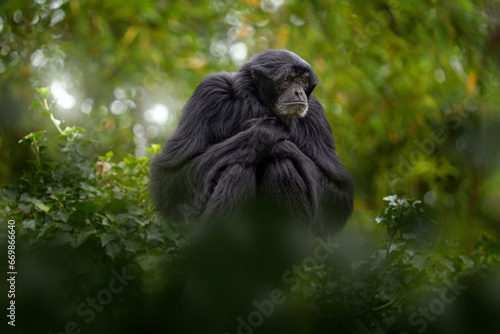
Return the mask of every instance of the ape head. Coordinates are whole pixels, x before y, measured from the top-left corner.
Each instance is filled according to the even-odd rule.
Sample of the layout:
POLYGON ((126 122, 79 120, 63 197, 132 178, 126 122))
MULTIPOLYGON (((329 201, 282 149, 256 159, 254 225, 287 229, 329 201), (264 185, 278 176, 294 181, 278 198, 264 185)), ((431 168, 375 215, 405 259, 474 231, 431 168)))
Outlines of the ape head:
POLYGON ((249 73, 254 87, 260 100, 278 115, 283 116, 297 115, 301 117, 305 116, 309 107, 309 97, 318 82, 317 76, 309 64, 297 55, 287 50, 267 50, 255 56, 239 70, 247 75, 249 73))

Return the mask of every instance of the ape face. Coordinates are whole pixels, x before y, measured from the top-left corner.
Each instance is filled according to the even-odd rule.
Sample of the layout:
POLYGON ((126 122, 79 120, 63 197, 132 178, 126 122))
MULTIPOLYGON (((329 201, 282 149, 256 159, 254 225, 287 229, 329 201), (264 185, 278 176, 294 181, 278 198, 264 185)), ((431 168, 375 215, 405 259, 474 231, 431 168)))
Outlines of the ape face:
POLYGON ((306 114, 308 109, 308 98, 305 92, 307 89, 310 80, 307 72, 300 76, 299 76, 294 73, 284 77, 277 83, 276 87, 278 92, 276 101, 274 101, 274 111, 280 115, 298 115, 303 118, 306 114))
POLYGON ((257 56, 253 59, 253 65, 250 70, 254 84, 258 92, 259 99, 278 115, 285 116, 297 115, 301 117, 305 116, 309 107, 309 97, 318 81, 316 75, 308 63, 289 51, 283 50, 274 50, 274 54, 269 55, 267 51, 257 56))

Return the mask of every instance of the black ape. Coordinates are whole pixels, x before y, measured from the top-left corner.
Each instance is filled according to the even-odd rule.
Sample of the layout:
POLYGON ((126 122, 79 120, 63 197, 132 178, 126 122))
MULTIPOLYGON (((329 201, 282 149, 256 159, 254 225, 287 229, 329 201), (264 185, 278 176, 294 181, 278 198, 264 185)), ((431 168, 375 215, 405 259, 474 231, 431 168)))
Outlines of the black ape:
POLYGON ((212 74, 200 83, 184 108, 178 127, 166 144, 161 154, 152 161, 150 189, 154 204, 164 216, 176 222, 209 221, 223 218, 245 203, 263 199, 277 210, 282 210, 309 223, 311 230, 320 235, 342 228, 353 209, 353 181, 336 152, 331 128, 325 116, 322 106, 312 92, 318 81, 315 73, 308 63, 293 53, 285 50, 267 50, 257 55, 241 67, 238 72, 212 74))

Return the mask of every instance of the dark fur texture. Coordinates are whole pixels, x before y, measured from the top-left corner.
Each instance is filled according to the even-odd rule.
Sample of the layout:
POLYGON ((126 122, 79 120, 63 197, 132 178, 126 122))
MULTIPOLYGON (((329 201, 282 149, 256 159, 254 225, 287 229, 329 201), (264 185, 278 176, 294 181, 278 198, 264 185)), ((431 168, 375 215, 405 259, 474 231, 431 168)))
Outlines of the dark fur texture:
POLYGON ((177 129, 167 142, 161 154, 152 160, 151 171, 150 192, 154 203, 162 215, 175 222, 210 221, 222 219, 246 203, 263 199, 275 208, 307 222, 314 233, 323 235, 342 228, 353 210, 353 182, 350 174, 342 163, 336 151, 333 135, 322 106, 312 92, 317 83, 317 77, 309 64, 293 53, 285 50, 268 50, 250 59, 238 72, 212 74, 201 82, 185 106, 177 129), (304 117, 294 116, 285 117, 277 115, 272 109, 278 98, 277 83, 291 72, 295 75, 308 75, 309 82, 304 90, 307 96, 308 111, 304 117))

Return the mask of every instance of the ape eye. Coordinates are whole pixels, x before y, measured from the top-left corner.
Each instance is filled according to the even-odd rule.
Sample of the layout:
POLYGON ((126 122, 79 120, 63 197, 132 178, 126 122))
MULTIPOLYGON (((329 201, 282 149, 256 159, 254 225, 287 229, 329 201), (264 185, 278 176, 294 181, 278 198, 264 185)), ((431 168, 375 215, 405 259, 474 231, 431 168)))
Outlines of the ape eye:
POLYGON ((288 77, 284 77, 283 80, 285 82, 289 82, 293 81, 293 77, 291 76, 286 76, 288 77))
POLYGON ((309 82, 309 78, 307 77, 303 77, 301 80, 301 81, 303 84, 307 84, 309 82))

